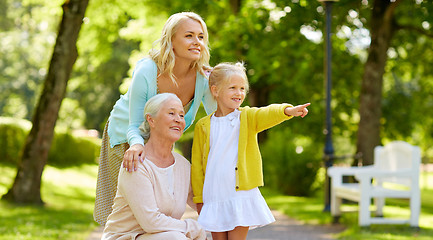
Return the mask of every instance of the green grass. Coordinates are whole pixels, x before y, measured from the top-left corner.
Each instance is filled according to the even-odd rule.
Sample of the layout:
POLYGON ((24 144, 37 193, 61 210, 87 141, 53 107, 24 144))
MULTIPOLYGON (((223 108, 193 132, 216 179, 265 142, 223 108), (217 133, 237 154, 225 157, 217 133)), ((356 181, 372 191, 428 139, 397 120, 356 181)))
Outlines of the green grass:
MULTIPOLYGON (((43 200, 46 204, 43 206, 17 205, 4 201, 0 201, 0 240, 13 239, 86 239, 88 236, 97 226, 92 217, 95 191, 97 170, 97 165, 83 165, 85 166, 63 169, 59 169, 48 166, 44 169, 42 187, 41 191, 43 200)), ((0 165, 0 195, 4 195, 12 184, 17 169, 0 165)))
MULTIPOLYGON (((34 206, 16 205, 0 200, 0 240, 17 239, 85 239, 97 226, 92 217, 97 171, 97 165, 83 165, 85 166, 62 169, 47 166, 43 172, 42 196, 46 206, 34 206)), ((422 192, 422 210, 420 218, 420 230, 413 229, 405 225, 373 225, 367 228, 360 228, 357 224, 357 205, 344 204, 343 206, 346 210, 351 209, 353 212, 343 214, 339 222, 347 228, 342 232, 334 236, 338 239, 383 240, 388 239, 407 240, 418 239, 422 240, 432 239, 433 233, 433 173, 421 175, 420 181, 422 192)), ((323 212, 323 197, 320 193, 313 197, 302 197, 286 196, 264 187, 261 191, 271 208, 279 210, 289 216, 307 224, 331 224, 332 218, 328 212, 323 212)), ((388 201, 384 210, 385 216, 408 216, 409 212, 407 208, 408 202, 404 200, 388 201)), ((0 165, 0 195, 4 195, 12 183, 16 173, 15 168, 0 165)))
MULTIPOLYGON (((416 229, 412 228, 408 225, 372 225, 369 227, 358 227, 358 221, 357 204, 343 204, 343 210, 352 211, 348 213, 343 213, 340 219, 340 223, 347 227, 344 231, 334 236, 338 239, 363 240, 383 240, 387 239, 406 240, 418 239, 422 240, 433 239, 433 180, 433 173, 423 174, 421 177, 421 213, 419 223, 421 229, 416 229), (428 180, 423 182, 423 178, 428 180)), ((314 197, 304 197, 286 196, 264 187, 260 190, 271 208, 279 210, 285 214, 302 222, 308 224, 332 224, 332 218, 329 212, 323 212, 324 205, 323 194, 319 193, 314 197)), ((385 217, 391 217, 403 218, 409 217, 408 200, 387 200, 384 210, 385 217)))

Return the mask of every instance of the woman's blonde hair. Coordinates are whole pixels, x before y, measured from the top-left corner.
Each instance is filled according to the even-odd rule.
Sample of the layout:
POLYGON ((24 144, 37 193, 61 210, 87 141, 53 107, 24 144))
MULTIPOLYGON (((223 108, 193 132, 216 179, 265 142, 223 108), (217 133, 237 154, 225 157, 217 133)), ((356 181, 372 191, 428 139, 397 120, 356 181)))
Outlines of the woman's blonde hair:
POLYGON ((215 66, 211 72, 209 78, 209 87, 213 86, 213 85, 219 88, 221 87, 223 83, 227 83, 229 80, 233 75, 237 75, 243 78, 245 82, 245 89, 247 93, 249 90, 249 86, 248 79, 246 73, 246 69, 243 62, 238 62, 234 63, 224 62, 225 63, 220 63, 215 66))
POLYGON ((143 122, 139 127, 140 133, 143 138, 145 143, 149 140, 150 136, 150 127, 146 117, 149 115, 154 118, 158 113, 164 103, 168 100, 173 99, 179 101, 181 105, 182 104, 181 100, 175 94, 171 93, 162 93, 154 96, 149 99, 146 103, 143 112, 144 116, 144 120, 143 122))
POLYGON ((191 67, 199 71, 204 77, 206 70, 210 69, 209 64, 209 60, 210 56, 209 47, 208 32, 206 24, 202 18, 197 14, 193 12, 181 12, 171 15, 166 22, 163 28, 160 39, 154 42, 152 48, 149 52, 150 57, 154 60, 158 68, 159 74, 160 75, 167 72, 168 75, 175 85, 177 85, 176 79, 173 73, 173 71, 175 64, 175 55, 173 51, 172 43, 172 39, 177 30, 178 24, 188 18, 193 20, 199 22, 203 30, 203 35, 204 49, 201 49, 200 59, 193 63, 191 67), (154 47, 159 44, 160 48, 156 50, 154 47))

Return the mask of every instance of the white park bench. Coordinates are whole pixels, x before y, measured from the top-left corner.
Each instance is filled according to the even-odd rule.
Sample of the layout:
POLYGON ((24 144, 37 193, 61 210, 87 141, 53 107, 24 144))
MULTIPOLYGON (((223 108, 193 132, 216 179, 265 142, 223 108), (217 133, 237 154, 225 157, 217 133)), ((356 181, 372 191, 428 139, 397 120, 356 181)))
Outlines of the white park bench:
POLYGON ((358 212, 359 226, 368 226, 371 224, 409 224, 413 227, 418 227, 420 208, 419 172, 421 159, 419 147, 411 145, 402 141, 394 141, 383 147, 378 145, 374 151, 374 165, 359 167, 329 167, 328 174, 331 178, 331 214, 336 220, 341 214, 341 209, 342 199, 347 199, 359 203, 358 212), (385 204, 385 198, 401 198, 410 200, 410 219, 383 218, 383 208, 385 204), (343 183, 343 176, 354 176, 359 183, 343 183), (371 217, 369 208, 372 198, 376 206, 376 217, 371 217))

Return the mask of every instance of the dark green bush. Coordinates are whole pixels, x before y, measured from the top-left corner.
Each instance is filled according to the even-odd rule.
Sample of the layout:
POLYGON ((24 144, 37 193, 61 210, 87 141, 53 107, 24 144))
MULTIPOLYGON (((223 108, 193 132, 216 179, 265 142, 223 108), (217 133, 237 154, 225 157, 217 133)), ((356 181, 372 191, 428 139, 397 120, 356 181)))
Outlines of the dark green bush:
POLYGON ((31 125, 29 121, 18 119, 0 117, 0 162, 4 164, 11 165, 16 165, 17 161, 21 155, 21 149, 25 140, 27 134, 30 129, 31 125))
POLYGON ((321 153, 320 148, 316 145, 306 136, 293 136, 288 128, 275 128, 268 131, 268 136, 267 140, 261 147, 261 151, 263 160, 264 176, 265 185, 278 191, 285 194, 299 196, 310 196, 315 192, 314 185, 317 173, 321 165, 321 153))
POLYGON ((97 158, 99 155, 100 146, 100 142, 90 137, 80 137, 74 136, 69 132, 56 132, 49 154, 48 159, 48 164, 53 166, 60 167, 66 167, 84 164, 93 164, 97 163, 97 158))
MULTIPOLYGON (((99 155, 100 144, 100 140, 92 137, 74 136, 69 132, 64 132, 56 131, 48 157, 48 164, 57 167, 66 167, 84 164, 95 164, 99 155)), ((7 118, 0 118, 0 164, 16 165, 20 158, 22 149, 27 135, 30 129, 31 123, 27 121, 7 118)))

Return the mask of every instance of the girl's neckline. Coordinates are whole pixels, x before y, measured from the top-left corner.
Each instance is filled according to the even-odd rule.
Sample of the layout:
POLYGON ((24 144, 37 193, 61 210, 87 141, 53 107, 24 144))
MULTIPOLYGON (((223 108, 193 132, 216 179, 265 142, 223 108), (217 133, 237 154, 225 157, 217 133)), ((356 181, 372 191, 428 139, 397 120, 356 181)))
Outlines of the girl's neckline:
POLYGON ((237 109, 234 110, 234 111, 224 116, 216 116, 214 112, 212 116, 212 117, 220 119, 226 118, 230 118, 231 116, 235 117, 239 115, 240 113, 241 112, 237 109))

